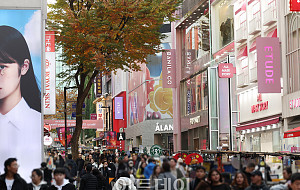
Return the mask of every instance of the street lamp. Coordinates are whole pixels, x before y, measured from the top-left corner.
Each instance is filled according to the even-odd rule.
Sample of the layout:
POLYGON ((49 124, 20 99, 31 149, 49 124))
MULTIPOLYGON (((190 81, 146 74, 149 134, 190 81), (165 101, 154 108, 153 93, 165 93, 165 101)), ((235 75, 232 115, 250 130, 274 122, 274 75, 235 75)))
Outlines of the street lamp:
POLYGON ((67 104, 66 95, 67 89, 71 89, 78 88, 77 86, 72 86, 74 87, 64 87, 64 111, 65 127, 65 154, 67 154, 67 104))

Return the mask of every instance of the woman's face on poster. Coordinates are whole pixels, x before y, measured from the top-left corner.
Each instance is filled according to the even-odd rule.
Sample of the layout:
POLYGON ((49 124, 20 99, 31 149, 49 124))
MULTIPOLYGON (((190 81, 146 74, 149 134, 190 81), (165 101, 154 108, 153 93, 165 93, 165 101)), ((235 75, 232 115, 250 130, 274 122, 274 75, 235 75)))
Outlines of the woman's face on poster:
POLYGON ((20 84, 21 76, 26 74, 28 70, 29 66, 29 60, 26 59, 22 67, 19 66, 18 63, 0 63, 0 100, 3 99, 7 98, 11 96, 15 96, 18 97, 18 94, 15 93, 21 93, 20 90, 20 84))

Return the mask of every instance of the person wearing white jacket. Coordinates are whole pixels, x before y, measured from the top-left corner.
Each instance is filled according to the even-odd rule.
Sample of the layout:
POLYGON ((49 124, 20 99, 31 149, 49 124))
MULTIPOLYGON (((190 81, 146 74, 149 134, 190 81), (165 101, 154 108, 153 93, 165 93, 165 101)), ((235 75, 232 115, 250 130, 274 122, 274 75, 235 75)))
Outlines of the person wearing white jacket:
POLYGON ((113 187, 112 190, 136 190, 136 186, 135 188, 134 184, 130 178, 130 176, 128 172, 125 171, 121 173, 120 177, 116 182, 113 187))

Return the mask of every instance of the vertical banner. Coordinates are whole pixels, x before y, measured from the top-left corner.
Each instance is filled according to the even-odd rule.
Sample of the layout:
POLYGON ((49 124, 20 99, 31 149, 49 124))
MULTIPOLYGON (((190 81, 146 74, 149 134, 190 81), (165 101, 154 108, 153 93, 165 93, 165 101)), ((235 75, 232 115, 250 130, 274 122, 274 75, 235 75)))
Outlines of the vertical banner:
POLYGON ((45 83, 44 81, 45 86, 44 105, 44 114, 46 115, 55 114, 56 112, 56 95, 55 91, 56 87, 55 78, 56 74, 55 49, 55 32, 53 31, 46 31, 45 38, 45 83))
POLYGON ((115 105, 114 103, 115 107, 115 119, 123 119, 123 97, 115 97, 115 105))
POLYGON ((279 38, 267 37, 260 37, 256 39, 257 49, 257 66, 258 88, 258 92, 261 93, 280 93, 281 91, 281 84, 280 80, 281 76, 281 56, 280 49, 279 38))
MULTIPOLYGON (((56 128, 57 133, 59 140, 64 148, 65 146, 65 128, 63 127, 59 128, 56 128)), ((74 132, 75 128, 76 127, 67 127, 67 142, 69 147, 70 143, 70 142, 74 132)))
POLYGON ((174 49, 170 49, 168 50, 164 50, 166 51, 162 52, 162 75, 163 85, 162 83, 163 88, 175 88, 176 86, 176 50, 174 49))
MULTIPOLYGON (((18 173, 29 182, 29 175, 28 171, 38 167, 42 161, 42 131, 43 127, 41 123, 41 91, 40 87, 44 85, 41 82, 42 50, 42 42, 43 38, 42 25, 42 17, 41 10, 26 10, 21 8, 17 10, 0 10, 0 172, 4 172, 4 161, 12 157, 17 158, 19 166, 18 173)), ((27 2, 29 6, 31 2, 27 2)))
POLYGON ((99 73, 96 77, 96 97, 101 97, 102 93, 102 73, 99 73))
POLYGON ((117 148, 117 136, 116 132, 112 131, 108 131, 110 132, 106 132, 107 147, 105 148, 109 149, 113 149, 117 148))

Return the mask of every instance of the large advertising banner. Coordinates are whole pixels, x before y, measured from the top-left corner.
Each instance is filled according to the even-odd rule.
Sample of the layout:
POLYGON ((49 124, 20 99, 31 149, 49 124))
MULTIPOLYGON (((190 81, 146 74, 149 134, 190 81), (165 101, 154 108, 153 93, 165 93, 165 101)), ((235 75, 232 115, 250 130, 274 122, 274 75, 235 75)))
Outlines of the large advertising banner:
POLYGON ((176 50, 174 49, 169 49, 171 50, 166 50, 163 52, 162 53, 162 72, 163 88, 175 88, 176 86, 176 50))
POLYGON ((0 172, 4 172, 4 161, 11 157, 16 158, 19 165, 18 173, 29 182, 29 177, 33 168, 39 168, 42 160, 41 101, 41 73, 42 31, 41 10, 0 10, 0 172))
POLYGON ((115 97, 115 119, 123 119, 123 97, 115 97))
POLYGON ((56 75, 55 49, 55 32, 53 31, 46 31, 45 38, 45 88, 44 103, 44 114, 48 115, 57 113, 56 112, 56 92, 55 94, 56 84, 55 79, 56 79, 55 75, 56 75))
POLYGON ((259 37, 256 39, 257 49, 257 64, 258 92, 261 93, 281 93, 281 81, 280 83, 281 75, 281 56, 280 49, 279 38, 267 37, 259 37))
MULTIPOLYGON (((167 119, 173 118, 173 105, 172 88, 163 88, 162 71, 162 53, 159 53, 155 55, 150 55, 147 59, 147 65, 145 64, 141 65, 141 70, 136 72, 129 73, 129 77, 128 88, 129 92, 128 96, 128 100, 130 119, 130 125, 133 125, 142 122, 146 120, 167 119)), ((169 43, 162 43, 162 49, 169 49, 171 48, 169 43)))

